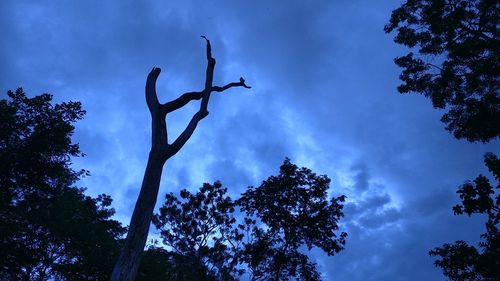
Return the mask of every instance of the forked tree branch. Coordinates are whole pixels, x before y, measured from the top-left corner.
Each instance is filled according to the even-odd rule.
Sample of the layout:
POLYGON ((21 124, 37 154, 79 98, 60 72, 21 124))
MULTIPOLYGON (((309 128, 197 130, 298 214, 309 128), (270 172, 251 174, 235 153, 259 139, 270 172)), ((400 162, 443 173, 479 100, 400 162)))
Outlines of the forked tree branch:
POLYGON ((176 99, 163 104, 159 103, 156 91, 156 81, 162 69, 154 67, 149 74, 146 83, 146 99, 148 107, 152 116, 152 147, 161 151, 165 160, 176 154, 184 145, 192 135, 199 122, 208 115, 208 104, 211 92, 222 92, 233 87, 243 87, 248 89, 252 87, 245 84, 245 80, 241 77, 239 82, 232 82, 222 86, 212 86, 216 60, 212 57, 210 41, 204 36, 200 36, 206 40, 206 50, 207 64, 204 90, 200 92, 186 92, 176 99), (168 144, 168 133, 166 129, 166 123, 165 119, 167 114, 181 108, 191 101, 201 99, 200 110, 194 114, 190 121, 184 130, 172 144, 168 144))
POLYGON ((222 87, 218 86, 212 86, 214 70, 216 62, 212 55, 210 41, 204 36, 200 36, 205 39, 207 43, 206 51, 207 59, 207 67, 206 72, 205 87, 202 92, 193 92, 185 94, 179 98, 179 105, 183 103, 184 105, 191 100, 195 100, 202 99, 199 111, 195 113, 186 128, 170 146, 168 157, 170 157, 178 152, 192 135, 199 122, 208 115, 208 102, 212 91, 221 92, 230 88, 241 86, 247 88, 252 88, 245 84, 245 80, 241 77, 239 82, 232 82, 222 87))
POLYGON ((239 82, 230 83, 222 87, 212 87, 215 60, 212 56, 210 42, 206 37, 202 36, 207 41, 207 65, 205 87, 202 92, 189 92, 182 95, 178 98, 165 104, 160 104, 156 92, 156 81, 162 69, 154 67, 148 75, 145 88, 146 101, 152 118, 152 145, 141 188, 132 216, 130 225, 124 245, 112 273, 110 281, 134 281, 138 269, 140 257, 144 249, 159 189, 162 171, 165 161, 177 153, 192 135, 199 121, 208 115, 207 105, 212 91, 221 92, 232 87, 241 86, 247 88, 242 77, 239 82), (201 99, 200 109, 194 115, 185 129, 171 145, 168 144, 166 121, 166 114, 182 107, 191 101, 201 99))
MULTIPOLYGON (((174 100, 161 105, 161 107, 167 114, 180 108, 184 106, 191 101, 195 100, 199 100, 203 98, 205 91, 201 92, 188 92, 183 94, 178 98, 174 100)), ((222 86, 212 86, 211 91, 214 92, 222 92, 232 87, 236 87, 241 86, 245 88, 250 89, 251 87, 246 85, 244 79, 240 77, 240 82, 231 82, 226 85, 222 86)))

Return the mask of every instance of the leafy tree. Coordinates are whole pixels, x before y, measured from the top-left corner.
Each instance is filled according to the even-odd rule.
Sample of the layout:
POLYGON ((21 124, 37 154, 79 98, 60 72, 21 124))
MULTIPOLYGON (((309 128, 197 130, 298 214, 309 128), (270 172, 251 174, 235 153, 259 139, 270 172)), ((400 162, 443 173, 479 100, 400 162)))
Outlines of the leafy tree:
POLYGON ((337 197, 327 200, 327 191, 331 180, 326 176, 318 176, 306 168, 299 168, 287 159, 280 168, 280 174, 269 178, 258 187, 250 187, 235 203, 226 194, 227 190, 218 182, 203 185, 198 193, 193 194, 185 190, 180 191, 181 201, 172 194, 167 194, 165 203, 153 220, 156 227, 160 230, 163 241, 172 251, 168 263, 179 271, 170 280, 238 280, 247 268, 251 280, 321 280, 315 264, 299 249, 306 248, 319 247, 331 256, 344 248, 346 233, 336 234, 339 219, 343 216, 342 212, 344 196, 337 197), (243 213, 239 216, 235 216, 235 207, 240 207, 243 213), (242 217, 239 224, 234 217, 242 217))
POLYGON ((172 248, 177 257, 173 262, 179 268, 178 275, 172 280, 234 280, 243 272, 235 267, 238 265, 238 248, 234 245, 242 238, 234 236, 233 226, 236 221, 233 215, 234 211, 234 203, 229 196, 226 196, 227 189, 222 187, 221 182, 216 182, 212 185, 205 183, 195 195, 184 189, 180 193, 181 201, 171 193, 166 195, 165 202, 159 210, 159 214, 154 216, 153 222, 161 234, 164 244, 172 248))
POLYGON ((188 92, 169 102, 160 105, 156 91, 156 81, 162 69, 154 67, 147 77, 145 90, 146 94, 146 102, 152 118, 152 137, 151 148, 141 188, 132 216, 125 243, 117 260, 111 277, 111 281, 134 281, 140 262, 140 258, 145 247, 148 234, 158 193, 162 170, 166 161, 177 153, 186 143, 194 132, 199 122, 208 115, 208 103, 212 92, 222 92, 233 87, 240 87, 251 88, 245 84, 245 79, 240 78, 238 82, 232 82, 222 86, 213 86, 213 78, 216 61, 212 56, 210 41, 206 37, 202 36, 206 41, 206 47, 207 65, 204 90, 197 92, 188 92), (192 100, 201 100, 199 111, 195 113, 185 129, 173 142, 169 144, 166 120, 166 115, 183 107, 192 100))
POLYGON ((337 235, 338 223, 343 214, 342 209, 345 196, 334 197, 327 201, 327 191, 329 187, 330 179, 325 175, 318 176, 309 169, 305 168, 299 168, 286 159, 281 166, 279 175, 270 177, 258 187, 250 187, 237 202, 249 217, 257 219, 253 221, 247 219, 245 228, 250 230, 251 236, 251 241, 245 244, 242 258, 248 265, 252 273, 253 280, 290 280, 293 276, 301 280, 321 280, 315 266, 306 255, 300 252, 300 247, 306 246, 309 250, 313 247, 318 247, 330 255, 340 252, 344 247, 347 234, 343 232, 337 235))
POLYGON ((27 97, 21 88, 7 93, 9 100, 0 100, 0 222, 0 247, 2 251, 0 258, 0 280, 47 280, 53 278, 69 280, 103 280, 109 277, 114 259, 119 248, 117 239, 124 231, 119 222, 110 219, 114 212, 110 206, 112 199, 106 195, 93 198, 84 195, 84 189, 74 187, 75 182, 89 172, 83 170, 75 171, 70 168, 71 157, 83 156, 77 144, 73 144, 71 139, 74 129, 72 123, 82 118, 85 113, 77 101, 51 105, 52 95, 45 94, 31 98, 27 97))
POLYGON ((465 280, 500 280, 500 234, 499 230, 500 214, 500 159, 495 155, 491 153, 487 153, 484 158, 485 163, 497 182, 496 186, 492 185, 487 177, 480 175, 472 182, 468 182, 461 186, 457 192, 461 199, 462 203, 453 207, 453 211, 457 215, 467 214, 469 217, 473 214, 483 214, 487 216, 486 228, 486 232, 481 235, 481 241, 478 248, 467 244, 465 241, 457 241, 453 244, 447 244, 430 251, 430 255, 440 257, 434 264, 438 267, 442 268, 445 276, 454 281, 465 280))
POLYGON ((493 0, 409 0, 393 11, 389 23, 384 27, 387 33, 396 31, 395 42, 413 49, 406 55, 395 59, 395 63, 404 69, 399 78, 404 82, 397 88, 400 93, 416 92, 430 98, 434 107, 448 110, 440 120, 446 124, 446 129, 459 139, 465 139, 471 142, 481 141, 483 142, 500 137, 500 102, 498 76, 499 78, 500 46, 496 29, 499 24, 500 2, 493 0))

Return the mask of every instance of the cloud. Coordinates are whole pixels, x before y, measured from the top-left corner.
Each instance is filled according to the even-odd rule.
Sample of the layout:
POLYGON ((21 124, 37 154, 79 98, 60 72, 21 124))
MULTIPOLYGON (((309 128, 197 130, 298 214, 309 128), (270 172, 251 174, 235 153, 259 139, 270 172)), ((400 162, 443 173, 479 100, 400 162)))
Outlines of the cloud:
POLYGON ((428 196, 417 196, 407 202, 399 203, 394 201, 389 188, 379 183, 371 177, 359 177, 358 167, 364 167, 362 163, 353 166, 353 172, 350 181, 350 187, 346 188, 348 199, 344 209, 345 216, 341 221, 341 230, 349 233, 345 250, 332 257, 327 257, 318 250, 312 253, 312 258, 316 259, 326 280, 440 280, 443 274, 437 269, 432 267, 433 259, 427 255, 429 250, 446 242, 450 242, 461 239, 473 242, 477 242, 483 222, 481 217, 468 218, 451 216, 451 203, 456 200, 451 193, 441 189, 428 196), (358 187, 361 182, 364 188, 361 192, 358 187), (461 233, 451 238, 451 233, 461 233))
MULTIPOLYGON (((174 4, 161 1, 150 1, 139 4, 132 1, 38 2, 4 1, 0 2, 0 32, 6 39, 0 47, 0 89, 3 96, 7 90, 23 86, 28 94, 53 93, 57 101, 80 100, 89 113, 78 125, 74 139, 89 156, 75 161, 75 167, 89 169, 93 175, 80 183, 93 195, 107 193, 112 195, 118 218, 127 224, 140 187, 150 145, 150 118, 144 100, 144 86, 146 75, 154 65, 163 68, 157 87, 160 101, 166 102, 185 92, 203 89, 206 63, 204 42, 199 36, 203 34, 210 37, 216 62, 215 83, 221 85, 245 77, 252 90, 237 88, 211 96, 208 117, 200 123, 194 135, 180 152, 166 163, 161 184, 159 202, 166 192, 175 192, 181 188, 196 189, 204 182, 222 181, 234 198, 250 185, 259 185, 262 180, 276 173, 284 158, 332 178, 331 195, 346 194, 348 199, 342 225, 349 234, 346 250, 331 258, 314 251, 326 280, 419 280, 440 279, 441 275, 427 255, 428 250, 443 243, 461 239, 475 241, 482 229, 481 218, 461 218, 453 216, 450 209, 457 201, 455 190, 465 180, 485 172, 481 155, 498 147, 498 142, 476 145, 454 140, 439 121, 441 113, 431 107, 429 101, 419 95, 397 95, 399 69, 393 64, 393 58, 404 53, 382 29, 392 9, 398 6, 400 1, 355 1, 280 2, 260 1, 186 1, 174 4)), ((199 105, 195 103, 167 117, 169 138, 174 139, 185 127, 199 105)))

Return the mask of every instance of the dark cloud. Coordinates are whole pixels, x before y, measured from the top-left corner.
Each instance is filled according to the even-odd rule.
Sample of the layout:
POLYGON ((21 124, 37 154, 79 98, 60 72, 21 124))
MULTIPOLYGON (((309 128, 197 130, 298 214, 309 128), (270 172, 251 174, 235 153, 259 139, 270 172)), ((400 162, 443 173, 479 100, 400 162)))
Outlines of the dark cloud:
MULTIPOLYGON (((431 196, 418 195, 411 200, 397 203, 391 196, 385 186, 378 184, 371 184, 360 196, 350 195, 345 208, 345 216, 341 228, 349 234, 345 251, 332 257, 326 257, 318 251, 313 252, 313 256, 321 267, 327 280, 442 280, 442 273, 431 266, 433 259, 427 255, 429 250, 444 243, 462 239, 468 241, 477 242, 483 222, 482 217, 465 218, 452 216, 451 206, 456 200, 449 191, 438 190, 431 196)), ((353 186, 358 185, 354 176, 353 186)), ((366 182, 367 178, 361 178, 361 182, 366 182)), ((357 193, 357 189, 353 188, 352 192, 357 193)), ((373 181, 369 176, 368 182, 373 181)))
MULTIPOLYGON (((150 143, 150 121, 144 98, 144 83, 147 74, 154 65, 163 68, 157 84, 160 101, 169 101, 184 92, 203 89, 206 63, 204 42, 198 35, 207 35, 212 41, 213 53, 217 61, 214 83, 223 84, 245 77, 252 90, 238 88, 212 95, 209 116, 200 123, 195 133, 182 150, 165 164, 160 193, 175 192, 181 188, 196 189, 204 182, 222 181, 234 198, 250 185, 259 185, 261 181, 274 174, 285 157, 320 174, 328 174, 332 179, 332 195, 348 195, 342 226, 349 234, 346 250, 333 257, 326 257, 318 251, 312 252, 327 280, 441 280, 440 272, 434 268, 428 250, 443 243, 461 239, 475 242, 481 230, 480 218, 454 218, 450 209, 458 201, 454 190, 466 180, 486 171, 481 163, 484 152, 498 150, 498 142, 487 145, 475 145, 453 139, 439 121, 440 115, 425 98, 415 95, 397 95, 398 71, 392 59, 403 53, 382 30, 391 12, 401 1, 289 1, 285 3, 265 1, 186 1, 174 4, 161 1, 147 1, 140 4, 128 1, 99 1, 70 2, 56 1, 1 1, 0 6, 0 32, 4 39, 0 48, 0 89, 3 97, 6 90, 22 86, 32 95, 48 92, 55 94, 55 100, 80 100, 89 113, 79 124, 74 138, 89 156, 75 160, 75 166, 89 169, 93 175, 81 181, 91 195, 107 193, 113 197, 118 219, 128 222, 141 183, 150 143)), ((182 132, 199 105, 194 104, 168 117, 169 137, 171 141, 182 132)))
POLYGON ((369 177, 369 173, 365 164, 361 163, 354 166, 354 170, 356 170, 356 174, 354 178, 355 182, 354 189, 359 192, 362 192, 369 188, 369 181, 368 183, 369 177))

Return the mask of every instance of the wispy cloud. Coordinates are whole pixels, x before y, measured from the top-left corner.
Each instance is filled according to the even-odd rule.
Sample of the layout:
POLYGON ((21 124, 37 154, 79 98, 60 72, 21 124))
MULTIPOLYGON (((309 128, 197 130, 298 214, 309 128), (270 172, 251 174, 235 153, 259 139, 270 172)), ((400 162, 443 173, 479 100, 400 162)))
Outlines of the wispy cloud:
MULTIPOLYGON (((215 82, 219 84, 236 81, 243 75, 252 89, 232 89, 221 94, 213 94, 208 114, 182 151, 165 165, 159 199, 166 193, 184 188, 196 189, 204 182, 222 181, 233 197, 239 195, 248 185, 255 185, 276 172, 285 157, 320 174, 328 174, 332 179, 332 195, 345 194, 349 197, 342 225, 349 234, 346 250, 334 257, 327 257, 317 251, 312 252, 327 280, 425 280, 441 278, 427 254, 429 248, 458 239, 474 240, 481 228, 480 220, 453 217, 450 209, 456 200, 454 192, 458 185, 484 171, 481 155, 499 144, 474 145, 454 140, 439 121, 440 112, 433 109, 428 101, 416 95, 401 96, 396 93, 398 70, 391 60, 402 52, 382 30, 392 10, 400 1, 356 1, 283 2, 257 1, 186 1, 174 4, 161 1, 110 1, 61 2, 3 1, 0 5, 0 32, 4 39, 0 49, 0 89, 2 93, 22 85, 30 95, 48 92, 55 94, 57 100, 80 100, 88 112, 86 119, 78 124, 75 139, 89 156, 75 161, 75 165, 90 170, 93 175, 82 182, 90 194, 108 193, 113 197, 118 219, 128 222, 140 186, 150 144, 150 122, 144 99, 144 84, 147 73, 155 65, 163 69, 157 85, 160 100, 166 101, 186 92, 203 88, 205 68, 204 42, 198 36, 205 34, 211 39, 216 60, 215 82)), ((195 104, 167 117, 171 139, 183 130, 196 108, 195 104)))

